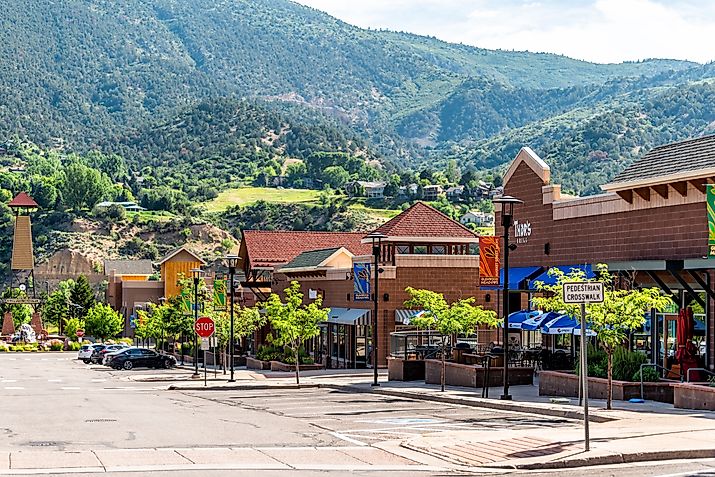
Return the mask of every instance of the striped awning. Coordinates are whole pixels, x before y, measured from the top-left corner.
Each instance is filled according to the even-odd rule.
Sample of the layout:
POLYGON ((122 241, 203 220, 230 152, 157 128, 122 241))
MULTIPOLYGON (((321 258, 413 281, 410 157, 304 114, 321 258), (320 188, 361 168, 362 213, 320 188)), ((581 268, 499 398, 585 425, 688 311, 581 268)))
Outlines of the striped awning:
POLYGON ((365 326, 370 325, 370 309, 332 308, 328 316, 327 323, 332 324, 356 325, 365 326))
POLYGON ((423 312, 423 310, 414 310, 396 309, 395 312, 395 323, 406 325, 410 325, 412 318, 413 318, 423 312))

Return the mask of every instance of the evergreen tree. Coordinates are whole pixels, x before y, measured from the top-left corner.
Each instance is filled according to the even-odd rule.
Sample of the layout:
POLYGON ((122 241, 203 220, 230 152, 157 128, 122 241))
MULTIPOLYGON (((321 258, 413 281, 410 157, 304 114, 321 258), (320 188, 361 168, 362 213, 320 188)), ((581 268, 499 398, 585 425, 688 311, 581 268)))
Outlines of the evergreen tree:
POLYGON ((74 315, 79 318, 84 318, 96 302, 95 296, 88 279, 85 275, 80 275, 74 285, 70 294, 70 306, 75 308, 74 315))

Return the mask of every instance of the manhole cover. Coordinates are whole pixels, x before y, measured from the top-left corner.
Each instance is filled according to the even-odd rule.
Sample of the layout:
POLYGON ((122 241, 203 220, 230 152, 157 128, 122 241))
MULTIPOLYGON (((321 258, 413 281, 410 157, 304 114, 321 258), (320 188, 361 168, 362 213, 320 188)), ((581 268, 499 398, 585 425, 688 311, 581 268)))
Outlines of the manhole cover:
POLYGON ((117 420, 116 419, 106 418, 99 418, 95 419, 88 419, 84 421, 87 423, 94 423, 113 422, 117 422, 117 420))

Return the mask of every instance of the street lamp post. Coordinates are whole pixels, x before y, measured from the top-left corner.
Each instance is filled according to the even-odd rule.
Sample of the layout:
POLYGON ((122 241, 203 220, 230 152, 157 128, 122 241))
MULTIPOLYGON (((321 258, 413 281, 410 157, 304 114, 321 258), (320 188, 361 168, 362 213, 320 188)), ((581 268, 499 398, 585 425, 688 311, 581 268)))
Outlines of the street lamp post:
MULTIPOLYGON (((193 279, 194 291, 194 323, 198 322, 198 288, 199 282, 203 272, 200 268, 195 268, 190 270, 192 274, 193 279)), ((198 369, 198 336, 194 330, 194 371, 193 378, 198 378, 200 377, 198 369)))
POLYGON ((515 205, 520 204, 524 202, 512 196, 504 195, 493 200, 494 204, 501 204, 501 210, 502 224, 504 231, 503 235, 504 247, 504 263, 503 268, 504 272, 503 299, 504 324, 503 355, 503 393, 499 398, 503 400, 511 400, 512 396, 509 393, 509 344, 508 340, 509 326, 509 254, 511 250, 516 249, 516 245, 509 244, 509 230, 512 225, 513 219, 513 209, 515 205))
POLYGON ((366 237, 372 241, 372 253, 374 257, 374 289, 373 293, 374 307, 374 311, 372 337, 373 370, 374 378, 372 386, 379 386, 378 379, 378 319, 379 297, 379 281, 380 267, 381 241, 388 237, 380 232, 372 232, 366 237))
POLYGON ((235 382, 234 375, 234 350, 235 346, 234 337, 234 279, 236 268, 239 258, 237 255, 229 255, 225 257, 229 270, 229 282, 228 286, 230 287, 230 338, 229 342, 230 350, 230 377, 229 382, 235 382))

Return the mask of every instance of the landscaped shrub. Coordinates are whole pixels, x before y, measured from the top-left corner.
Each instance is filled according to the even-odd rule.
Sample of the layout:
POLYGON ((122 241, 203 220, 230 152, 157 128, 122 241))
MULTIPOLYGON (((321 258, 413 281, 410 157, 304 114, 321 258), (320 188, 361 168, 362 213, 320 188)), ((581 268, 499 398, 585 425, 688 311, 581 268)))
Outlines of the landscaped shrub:
POLYGON ((284 354, 284 351, 282 347, 271 345, 260 345, 256 354, 256 358, 262 361, 268 361, 281 360, 284 354))
POLYGON ((64 348, 64 344, 61 340, 55 339, 48 341, 49 349, 52 351, 62 351, 64 348))
POLYGON ((659 376, 658 372, 655 368, 651 367, 647 367, 642 369, 640 369, 633 375, 632 380, 634 382, 640 382, 641 378, 641 370, 643 375, 643 382, 659 382, 659 376))
POLYGON ((80 347, 81 349, 81 344, 78 342, 74 341, 70 341, 68 347, 69 351, 79 351, 80 347))
POLYGON ((9 347, 3 343, 4 344, 0 344, 0 352, 7 352, 9 351, 9 347))
POLYGON ((613 359, 613 380, 627 381, 632 380, 634 375, 640 371, 640 365, 647 362, 647 358, 645 354, 638 352, 633 352, 623 348, 618 348, 614 350, 613 359))

